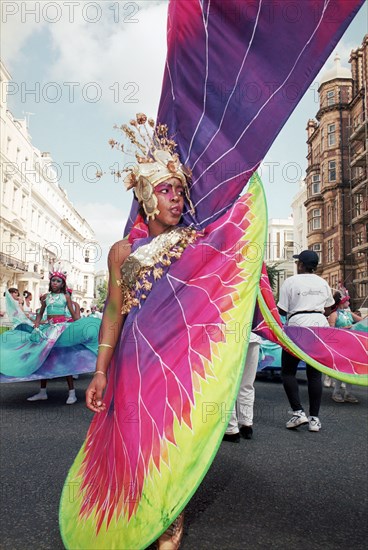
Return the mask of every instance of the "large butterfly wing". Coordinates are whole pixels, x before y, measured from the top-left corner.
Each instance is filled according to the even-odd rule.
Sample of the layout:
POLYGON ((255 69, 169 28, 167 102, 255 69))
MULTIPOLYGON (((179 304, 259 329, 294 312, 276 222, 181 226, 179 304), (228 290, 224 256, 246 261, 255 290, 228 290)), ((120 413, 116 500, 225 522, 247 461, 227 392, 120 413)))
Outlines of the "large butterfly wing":
MULTIPOLYGON (((177 143, 180 157, 193 171, 193 183, 191 187, 191 197, 196 209, 195 216, 185 215, 188 223, 194 221, 203 227, 220 215, 238 198, 250 176, 258 167, 281 129, 324 63, 364 0, 306 0, 295 2, 260 0, 175 0, 170 3, 168 17, 168 51, 158 118, 160 122, 167 124, 177 143)), ((136 203, 131 212, 128 230, 134 222, 136 215, 136 203)))
POLYGON ((144 548, 171 523, 195 491, 211 463, 221 441, 237 391, 246 352, 260 275, 267 227, 260 221, 266 216, 264 196, 259 180, 255 176, 247 194, 234 204, 228 213, 206 228, 195 244, 188 246, 179 262, 173 264, 164 278, 157 282, 141 310, 127 319, 111 369, 105 399, 108 411, 95 416, 86 440, 69 474, 63 493, 61 507, 61 528, 66 548, 144 548))

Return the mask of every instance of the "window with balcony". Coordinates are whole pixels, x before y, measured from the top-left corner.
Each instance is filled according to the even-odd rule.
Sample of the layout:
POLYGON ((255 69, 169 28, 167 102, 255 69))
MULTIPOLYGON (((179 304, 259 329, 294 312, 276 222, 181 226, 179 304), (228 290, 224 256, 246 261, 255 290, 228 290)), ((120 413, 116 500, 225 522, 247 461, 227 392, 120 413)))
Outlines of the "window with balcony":
POLYGON ((356 182, 363 179, 364 177, 364 171, 363 167, 358 166, 354 166, 353 168, 352 166, 352 179, 355 183, 356 182))
POLYGON ((328 146, 330 147, 336 145, 336 125, 334 124, 328 124, 327 127, 327 138, 328 146))
POLYGON ((322 261, 322 247, 321 243, 314 243, 311 248, 313 251, 317 253, 319 259, 319 263, 323 262, 322 261))
POLYGON ((310 232, 321 228, 321 209, 312 209, 308 214, 308 231, 310 232))
POLYGON ((331 286, 332 290, 337 290, 338 286, 338 275, 332 275, 331 278, 331 286))
POLYGON ((360 193, 356 193, 358 194, 353 195, 353 218, 357 217, 358 216, 362 213, 363 209, 363 195, 360 193))
MULTIPOLYGON (((356 233, 355 238, 353 238, 353 246, 358 247, 364 244, 363 231, 360 231, 356 233)), ((358 252, 357 253, 357 257, 360 258, 364 257, 365 256, 364 252, 360 251, 358 252)))
POLYGON ((313 209, 312 212, 312 228, 313 230, 322 228, 321 227, 321 209, 313 209))
POLYGON ((285 231, 284 236, 284 238, 285 242, 289 242, 293 241, 293 231, 285 231))
POLYGON ((367 272, 362 270, 358 271, 356 271, 355 277, 358 281, 358 283, 356 286, 357 290, 357 294, 359 298, 365 298, 367 295, 368 290, 368 286, 366 282, 363 282, 363 279, 367 276, 367 272), (359 281, 362 280, 362 282, 359 281))
POLYGON ((312 195, 319 194, 320 192, 320 175, 318 174, 316 174, 312 176, 312 182, 311 191, 312 195))
POLYGON ((355 246, 359 246, 363 244, 363 232, 361 231, 357 233, 355 237, 355 246))
POLYGON ((336 161, 333 160, 328 162, 328 181, 331 182, 336 181, 336 161))
POLYGON ((334 252, 333 239, 329 239, 327 242, 327 263, 330 263, 334 261, 334 252))
POLYGON ((357 285, 358 288, 357 289, 358 297, 361 298, 366 298, 368 291, 368 287, 367 283, 363 283, 363 282, 357 285))
POLYGON ((330 106, 335 104, 335 91, 333 90, 328 90, 326 94, 327 106, 330 106))

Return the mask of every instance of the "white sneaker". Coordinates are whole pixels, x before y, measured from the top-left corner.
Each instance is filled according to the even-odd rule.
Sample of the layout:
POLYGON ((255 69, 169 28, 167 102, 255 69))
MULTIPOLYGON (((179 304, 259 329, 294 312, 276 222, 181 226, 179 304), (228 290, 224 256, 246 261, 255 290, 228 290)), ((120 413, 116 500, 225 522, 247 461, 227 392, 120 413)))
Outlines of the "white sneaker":
POLYGON ((77 403, 77 398, 74 391, 73 393, 69 393, 68 400, 67 398, 66 404, 70 405, 75 403, 76 401, 77 403))
POLYGON ((46 400, 48 399, 48 397, 47 393, 41 391, 36 394, 27 398, 27 401, 31 401, 46 400))
POLYGON ((356 404, 360 402, 359 401, 354 395, 349 393, 345 393, 344 398, 343 397, 344 402, 352 403, 356 404))
POLYGON ((293 415, 290 419, 286 424, 286 428, 288 429, 292 429, 296 428, 301 425, 306 424, 308 423, 308 419, 305 414, 304 410, 293 411, 293 415))
POLYGON ((318 432, 321 428, 321 423, 318 417, 309 416, 308 418, 309 422, 309 431, 314 432, 318 432))

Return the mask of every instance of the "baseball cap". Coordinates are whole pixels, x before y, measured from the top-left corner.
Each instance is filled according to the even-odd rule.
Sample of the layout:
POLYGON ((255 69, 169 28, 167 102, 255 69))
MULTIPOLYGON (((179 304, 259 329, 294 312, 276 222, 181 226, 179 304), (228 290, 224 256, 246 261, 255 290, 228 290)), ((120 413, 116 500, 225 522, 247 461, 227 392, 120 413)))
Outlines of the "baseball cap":
POLYGON ((295 255, 293 255, 293 258, 297 259, 301 262, 307 267, 315 267, 318 265, 319 259, 317 253, 311 250, 305 250, 300 253, 301 254, 295 255))

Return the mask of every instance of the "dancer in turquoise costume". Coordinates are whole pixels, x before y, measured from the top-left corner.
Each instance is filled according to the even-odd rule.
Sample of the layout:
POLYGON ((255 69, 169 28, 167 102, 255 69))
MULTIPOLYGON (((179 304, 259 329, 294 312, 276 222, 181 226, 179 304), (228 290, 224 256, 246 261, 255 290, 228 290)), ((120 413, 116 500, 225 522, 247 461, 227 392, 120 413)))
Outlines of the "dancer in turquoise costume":
MULTIPOLYGON (((328 321, 331 327, 339 328, 349 330, 354 329, 354 325, 358 324, 358 330, 364 330, 364 329, 361 323, 364 319, 355 313, 352 313, 350 309, 350 298, 347 292, 342 293, 341 291, 337 291, 334 295, 335 303, 335 309, 329 316, 328 321)), ((346 382, 345 391, 341 392, 342 385, 342 381, 338 380, 335 380, 332 398, 335 402, 340 403, 346 402, 355 404, 360 403, 358 399, 352 392, 352 385, 346 382)))
MULTIPOLYGON (((38 330, 46 309, 47 323, 62 323, 75 321, 79 318, 76 314, 75 308, 71 299, 71 295, 66 287, 66 274, 62 272, 55 272, 50 274, 50 279, 49 292, 41 297, 41 307, 36 317, 34 328, 38 330)), ((47 390, 47 380, 42 378, 40 386, 40 392, 26 399, 30 401, 48 400, 47 390)), ((69 392, 66 404, 71 405, 77 401, 72 374, 66 377, 69 392)))
POLYGON ((330 326, 338 328, 342 328, 349 329, 353 328, 355 323, 359 323, 364 319, 355 313, 351 312, 350 307, 350 299, 349 295, 342 296, 339 291, 334 293, 335 307, 328 319, 330 326))
POLYGON ((68 376, 69 393, 67 404, 76 402, 72 376, 94 370, 96 360, 100 319, 77 319, 69 294, 66 290, 66 274, 62 272, 55 272, 50 274, 50 281, 49 292, 41 298, 41 307, 34 324, 27 317, 16 302, 11 297, 7 297, 7 310, 12 316, 14 329, 1 335, 0 358, 0 383, 34 380, 42 380, 42 391, 30 398, 31 401, 47 399, 46 388, 46 379, 68 376), (43 321, 44 311, 47 315, 47 320, 43 321))

